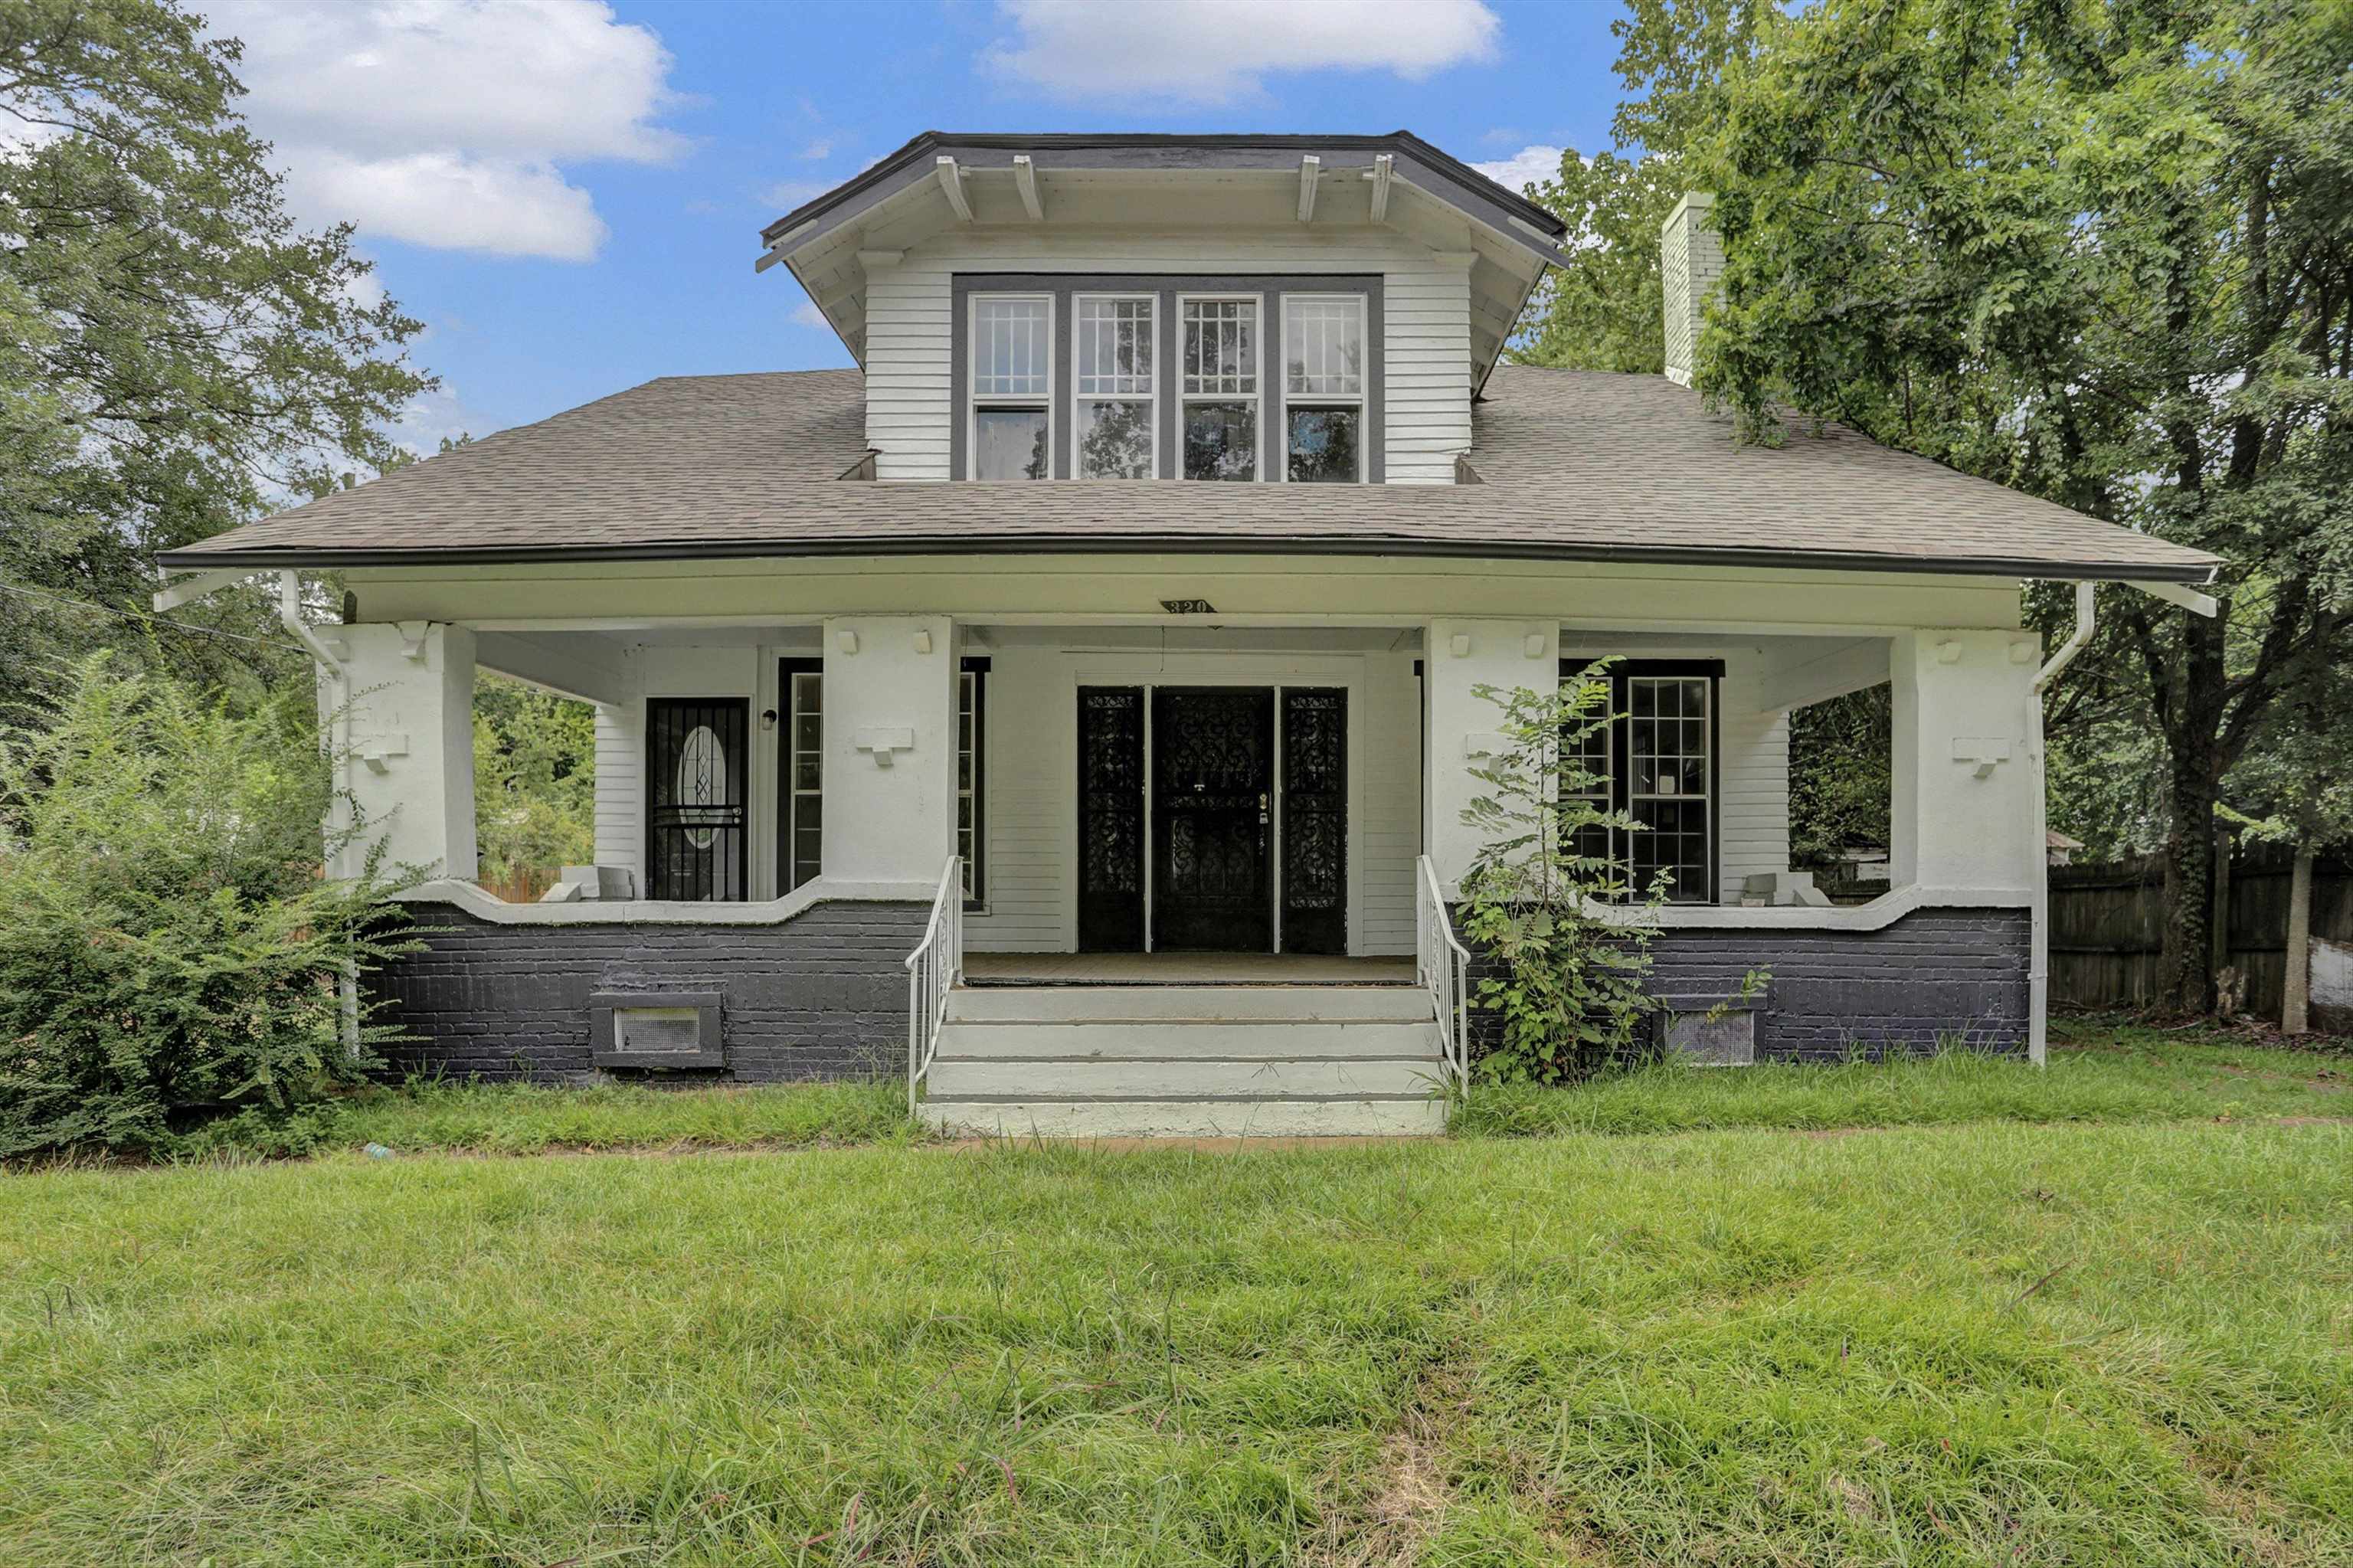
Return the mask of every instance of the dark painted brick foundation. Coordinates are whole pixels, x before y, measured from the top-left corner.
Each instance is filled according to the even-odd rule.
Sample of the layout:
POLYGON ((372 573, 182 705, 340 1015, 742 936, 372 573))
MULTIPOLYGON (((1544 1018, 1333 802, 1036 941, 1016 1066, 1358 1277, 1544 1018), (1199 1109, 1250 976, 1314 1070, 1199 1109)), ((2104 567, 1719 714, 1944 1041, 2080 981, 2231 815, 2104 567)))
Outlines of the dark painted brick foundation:
POLYGON ((502 925, 483 921, 449 906, 416 906, 411 912, 419 926, 443 927, 424 938, 429 946, 374 979, 374 989, 385 1005, 376 1017, 417 1038, 385 1051, 392 1075, 422 1071, 508 1079, 580 1080, 592 1075, 589 998, 598 992, 719 991, 727 1065, 716 1072, 653 1074, 659 1080, 773 1082, 904 1072, 906 985, 903 960, 921 939, 930 909, 924 904, 830 901, 778 925, 502 925))
POLYGON ((1750 969, 1770 969, 1772 978, 1756 1022, 1758 1059, 1832 1059, 1934 1052, 1943 1039, 1990 1053, 2024 1053, 2029 1033, 2030 916, 2026 910, 1931 909, 1916 911, 1877 931, 1669 930, 1653 938, 1651 990, 1654 994, 1714 999, 1735 995, 1750 969))
POLYGON ((1931 1053, 1945 1041, 1995 1054, 2021 1054, 2027 1049, 2030 1021, 2030 914, 2024 909, 1924 909, 1877 930, 1665 929, 1656 934, 1649 948, 1654 964, 1646 988, 1652 995, 1714 1002, 1736 996, 1751 969, 1769 969, 1770 984, 1753 1000, 1757 1060, 1827 1060, 1931 1053))

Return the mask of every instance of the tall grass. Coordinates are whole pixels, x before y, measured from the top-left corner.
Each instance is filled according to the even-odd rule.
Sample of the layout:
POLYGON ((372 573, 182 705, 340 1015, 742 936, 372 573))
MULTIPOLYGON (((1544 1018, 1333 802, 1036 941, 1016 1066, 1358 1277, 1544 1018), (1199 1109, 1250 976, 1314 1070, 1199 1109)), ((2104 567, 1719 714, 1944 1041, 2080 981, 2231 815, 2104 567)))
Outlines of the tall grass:
POLYGON ((776 1158, 322 1160, 228 1168, 54 1171, 0 1179, 0 1562, 14 1563, 2340 1563, 2353 1559, 2353 1138, 2341 1127, 2235 1124, 2031 1128, 1999 1122, 1812 1140, 1767 1130, 1642 1138, 1443 1141, 1237 1156, 1046 1148, 867 1148, 776 1158))
POLYGON ((1527 1136, 1572 1133, 1621 1134, 1738 1128, 1823 1129, 2008 1120, 2023 1122, 2137 1121, 2353 1114, 2353 1058, 2259 1047, 2222 1037, 2181 1040, 2125 1024, 2062 1026, 2043 1070, 2020 1060, 1955 1049, 1926 1059, 1727 1069, 1669 1062, 1607 1075, 1568 1088, 1481 1087, 1472 1096, 1458 1129, 1475 1136, 1527 1136))

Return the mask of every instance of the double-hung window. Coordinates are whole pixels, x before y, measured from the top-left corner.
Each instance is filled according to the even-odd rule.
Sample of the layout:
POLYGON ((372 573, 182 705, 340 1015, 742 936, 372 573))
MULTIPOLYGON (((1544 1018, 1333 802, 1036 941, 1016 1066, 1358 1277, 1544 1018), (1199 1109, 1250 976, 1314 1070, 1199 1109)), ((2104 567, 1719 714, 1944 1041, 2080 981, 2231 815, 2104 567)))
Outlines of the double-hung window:
MULTIPOLYGON (((1662 876, 1670 902, 1713 903, 1716 850, 1715 701, 1720 666, 1701 662, 1620 664, 1610 673, 1612 721, 1585 737, 1575 771, 1600 779, 1573 789, 1565 776, 1563 789, 1631 818, 1639 830, 1607 833, 1593 829, 1580 834, 1576 853, 1588 855, 1609 854, 1625 865, 1630 895, 1641 899, 1662 876)), ((1581 676, 1586 662, 1566 659, 1560 674, 1564 683, 1581 676)))
POLYGON ((1187 296, 1183 299, 1179 371, 1184 479, 1212 481, 1252 481, 1259 478, 1260 380, 1259 332, 1261 302, 1257 298, 1210 298, 1187 296))
POLYGON ((1050 295, 986 295, 974 298, 971 313, 971 418, 969 447, 971 477, 979 480, 1045 479, 1052 475, 1051 429, 1053 340, 1052 301, 1050 295))
POLYGON ((1293 482, 1358 482, 1364 480, 1366 371, 1366 302, 1363 296, 1286 294, 1282 300, 1284 397, 1282 430, 1287 479, 1293 482))
POLYGON ((1149 479, 1155 473, 1156 437, 1154 338, 1156 299, 1152 295, 1082 295, 1073 299, 1073 436, 1075 446, 1074 477, 1085 479, 1149 479))

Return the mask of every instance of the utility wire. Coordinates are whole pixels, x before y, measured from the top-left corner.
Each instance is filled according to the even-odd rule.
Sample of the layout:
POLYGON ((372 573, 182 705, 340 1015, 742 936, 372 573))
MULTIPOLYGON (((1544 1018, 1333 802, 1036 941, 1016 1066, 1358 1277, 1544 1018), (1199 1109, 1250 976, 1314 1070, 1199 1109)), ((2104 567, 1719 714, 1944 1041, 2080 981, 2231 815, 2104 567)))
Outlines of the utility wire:
POLYGON ((156 616, 0 581, 0 591, 40 599, 197 636, 223 638, 296 652, 307 652, 293 643, 280 639, 259 638, 224 630, 197 626, 156 616))

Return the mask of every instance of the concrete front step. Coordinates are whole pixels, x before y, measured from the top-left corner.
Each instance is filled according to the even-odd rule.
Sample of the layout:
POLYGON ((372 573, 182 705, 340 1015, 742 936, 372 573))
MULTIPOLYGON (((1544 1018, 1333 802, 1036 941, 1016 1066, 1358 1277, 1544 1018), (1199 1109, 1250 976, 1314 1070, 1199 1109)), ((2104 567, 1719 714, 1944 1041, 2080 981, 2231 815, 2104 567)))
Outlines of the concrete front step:
POLYGON ((949 1021, 942 1029, 937 1053, 942 1057, 1086 1060, 1219 1058, 1345 1059, 1414 1056, 1436 1059, 1441 1045, 1435 1020, 1332 1022, 1314 1020, 1139 1020, 1115 1019, 1051 1022, 949 1021))
POLYGON ((926 1100, 923 1118, 934 1127, 979 1135, 1029 1138, 1361 1136, 1436 1135, 1444 1131, 1446 1108, 1441 1101, 1426 1097, 1245 1098, 1071 1100, 1049 1099, 926 1100))
POLYGON ((1417 986, 1347 985, 1252 985, 1048 986, 987 985, 960 987, 949 993, 949 1021, 1092 1022, 1109 1019, 1148 1020, 1419 1021, 1431 1017, 1428 992, 1417 986))
POLYGON ((1283 1136, 1427 1134, 1443 1130, 1441 1033, 1419 987, 1187 985, 964 987, 952 992, 925 1090, 923 1115, 933 1126, 1023 1137, 1283 1136))
POLYGON ((1056 1100, 1177 1099, 1248 1097, 1427 1096, 1440 1087, 1441 1069, 1434 1055, 1304 1060, 1260 1057, 1119 1060, 936 1058, 928 1077, 929 1092, 935 1099, 954 1101, 1005 1097, 1050 1097, 1056 1100))

